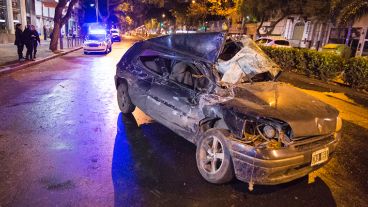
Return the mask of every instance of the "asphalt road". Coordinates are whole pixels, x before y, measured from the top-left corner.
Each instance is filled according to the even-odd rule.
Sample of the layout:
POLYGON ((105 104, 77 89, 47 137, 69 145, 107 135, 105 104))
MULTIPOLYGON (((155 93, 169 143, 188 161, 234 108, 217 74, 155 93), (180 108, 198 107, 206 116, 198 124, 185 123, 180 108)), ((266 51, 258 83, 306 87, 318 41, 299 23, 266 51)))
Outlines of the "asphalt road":
POLYGON ((11 74, 0 76, 0 206, 167 206, 270 206, 366 206, 368 202, 368 162, 367 147, 368 129, 367 108, 343 98, 311 89, 305 90, 336 106, 344 115, 344 134, 340 145, 333 159, 324 167, 311 175, 286 184, 274 186, 255 186, 255 191, 249 192, 247 184, 235 180, 227 185, 212 185, 203 180, 196 168, 195 157, 195 146, 153 120, 138 109, 130 116, 125 116, 120 113, 117 104, 114 82, 115 64, 133 42, 133 39, 124 39, 122 43, 114 43, 112 54, 104 55, 85 55, 78 51, 11 74))

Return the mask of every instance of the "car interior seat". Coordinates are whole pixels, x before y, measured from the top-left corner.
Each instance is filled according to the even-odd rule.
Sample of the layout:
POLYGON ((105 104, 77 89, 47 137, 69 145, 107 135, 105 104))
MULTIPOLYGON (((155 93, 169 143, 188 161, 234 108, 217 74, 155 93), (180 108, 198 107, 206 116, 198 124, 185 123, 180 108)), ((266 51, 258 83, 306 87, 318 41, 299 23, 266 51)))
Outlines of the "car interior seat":
POLYGON ((191 72, 191 68, 188 63, 182 62, 177 62, 173 67, 171 73, 169 77, 169 79, 175 81, 179 83, 182 83, 188 86, 193 87, 193 80, 191 72))

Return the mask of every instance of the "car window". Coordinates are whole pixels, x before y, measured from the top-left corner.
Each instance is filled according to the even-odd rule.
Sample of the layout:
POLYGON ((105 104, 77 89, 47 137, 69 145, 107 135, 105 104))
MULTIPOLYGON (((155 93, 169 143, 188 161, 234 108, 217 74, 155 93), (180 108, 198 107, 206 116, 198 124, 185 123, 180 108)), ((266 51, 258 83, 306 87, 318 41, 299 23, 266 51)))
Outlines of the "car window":
POLYGON ((151 71, 159 75, 163 75, 166 71, 166 73, 170 72, 168 70, 170 66, 171 62, 170 60, 159 56, 141 56, 140 55, 139 60, 142 64, 144 66, 151 71))
POLYGON ((236 42, 232 41, 230 43, 230 41, 226 43, 222 52, 219 56, 220 59, 226 61, 230 60, 233 57, 241 50, 241 48, 236 42))
POLYGON ((183 85, 187 87, 196 91, 201 91, 207 89, 209 82, 209 80, 196 68, 194 64, 182 61, 179 61, 175 63, 171 69, 171 72, 169 76, 169 79, 181 85, 183 85))
POLYGON ((106 38, 106 35, 104 34, 90 34, 87 36, 87 40, 91 40, 102 41, 106 38))
POLYGON ((261 44, 265 44, 270 42, 272 40, 268 39, 260 39, 256 41, 256 43, 261 44))
POLYGON ((275 44, 280 45, 289 46, 289 42, 285 40, 275 40, 275 44))

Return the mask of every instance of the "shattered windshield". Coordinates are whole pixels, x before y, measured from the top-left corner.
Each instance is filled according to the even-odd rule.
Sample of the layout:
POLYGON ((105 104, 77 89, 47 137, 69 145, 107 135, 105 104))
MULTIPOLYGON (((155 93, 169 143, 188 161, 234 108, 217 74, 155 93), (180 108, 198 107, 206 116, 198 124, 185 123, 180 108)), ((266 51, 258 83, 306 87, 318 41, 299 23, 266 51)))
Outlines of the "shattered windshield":
POLYGON ((224 82, 234 84, 245 82, 257 82, 273 80, 281 70, 278 65, 271 60, 257 45, 254 41, 247 37, 239 41, 229 40, 227 41, 221 54, 218 61, 217 69, 222 76, 221 82, 224 82))

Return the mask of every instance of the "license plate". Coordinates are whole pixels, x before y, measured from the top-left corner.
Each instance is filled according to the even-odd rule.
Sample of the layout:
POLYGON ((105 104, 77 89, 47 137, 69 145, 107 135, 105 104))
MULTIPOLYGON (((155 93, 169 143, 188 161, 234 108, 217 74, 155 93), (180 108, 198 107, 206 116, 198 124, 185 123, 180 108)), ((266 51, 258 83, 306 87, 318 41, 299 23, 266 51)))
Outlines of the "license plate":
POLYGON ((312 166, 314 166, 322 163, 328 160, 329 153, 329 149, 328 148, 324 148, 324 149, 319 150, 312 153, 311 167, 312 166))

